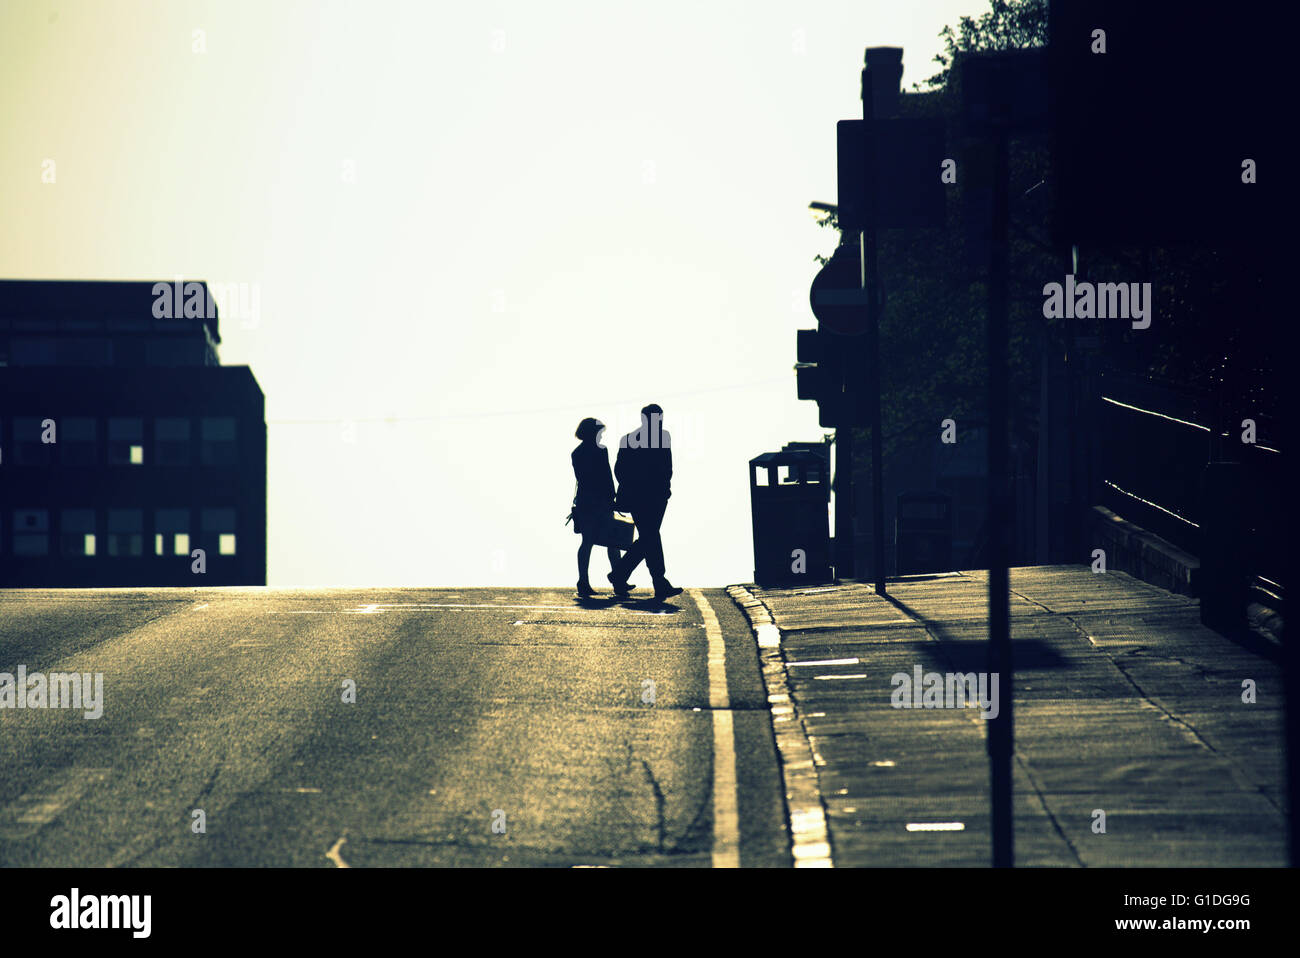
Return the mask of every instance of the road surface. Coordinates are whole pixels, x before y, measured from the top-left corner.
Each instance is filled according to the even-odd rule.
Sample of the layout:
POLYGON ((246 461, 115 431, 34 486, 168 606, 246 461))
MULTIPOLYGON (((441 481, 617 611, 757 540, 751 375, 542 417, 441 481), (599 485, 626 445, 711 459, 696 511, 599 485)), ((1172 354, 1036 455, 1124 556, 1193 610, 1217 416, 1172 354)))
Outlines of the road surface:
POLYGON ((668 605, 607 600, 579 606, 570 591, 551 589, 268 590, 233 589, 11 590, 0 592, 0 672, 103 674, 103 715, 95 720, 76 709, 0 708, 0 866, 703 866, 789 866, 791 859, 770 720, 751 633, 725 592, 693 589, 668 605))

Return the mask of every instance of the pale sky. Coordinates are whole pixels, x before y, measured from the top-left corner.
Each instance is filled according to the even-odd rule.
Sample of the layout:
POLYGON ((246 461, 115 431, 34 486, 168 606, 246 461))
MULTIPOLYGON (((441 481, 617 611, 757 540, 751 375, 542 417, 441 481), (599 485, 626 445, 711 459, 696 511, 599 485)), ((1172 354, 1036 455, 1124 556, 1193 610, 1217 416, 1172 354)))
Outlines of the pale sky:
MULTIPOLYGON (((221 313, 222 363, 251 367, 267 398, 269 585, 571 585, 578 538, 563 523, 571 501, 573 430, 584 415, 606 421, 611 452, 647 402, 663 405, 677 470, 663 531, 669 578, 679 585, 716 586, 753 578, 746 460, 792 440, 819 440, 816 405, 795 399, 795 329, 813 326, 807 287, 836 236, 816 226, 808 202, 835 202, 835 120, 860 116, 859 75, 865 46, 904 47, 904 89, 932 74, 942 26, 987 9, 985 0, 788 2, 348 2, 86 0, 0 3, 0 278, 199 280, 244 284, 249 309, 221 313)), ((597 549, 591 580, 603 585, 608 563, 597 549)))

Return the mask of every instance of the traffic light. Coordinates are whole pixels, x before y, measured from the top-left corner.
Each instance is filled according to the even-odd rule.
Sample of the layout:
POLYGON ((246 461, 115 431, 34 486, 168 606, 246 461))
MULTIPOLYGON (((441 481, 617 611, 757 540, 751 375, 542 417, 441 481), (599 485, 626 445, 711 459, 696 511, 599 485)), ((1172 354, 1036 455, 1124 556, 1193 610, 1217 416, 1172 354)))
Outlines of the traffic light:
POLYGON ((797 329, 797 362, 795 366, 797 393, 799 400, 820 401, 829 389, 826 380, 826 369, 820 365, 823 361, 822 334, 816 329, 797 329))
POLYGON ((797 362, 795 366, 797 395, 800 400, 813 400, 819 404, 819 426, 831 428, 850 424, 842 421, 846 407, 844 389, 846 342, 842 337, 835 337, 820 329, 797 329, 797 362))
POLYGON ((860 337, 837 336, 820 329, 797 329, 797 362, 795 366, 797 399, 817 401, 819 405, 819 425, 828 428, 868 425, 867 359, 864 340, 860 337))

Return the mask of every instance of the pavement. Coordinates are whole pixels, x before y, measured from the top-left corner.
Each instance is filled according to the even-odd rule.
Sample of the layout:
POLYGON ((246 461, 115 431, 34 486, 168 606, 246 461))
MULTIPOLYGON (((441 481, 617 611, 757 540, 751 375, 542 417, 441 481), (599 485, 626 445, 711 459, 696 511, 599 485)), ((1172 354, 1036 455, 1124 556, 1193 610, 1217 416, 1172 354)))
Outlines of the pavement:
POLYGON ((72 709, 0 708, 0 866, 284 866, 329 868, 375 866, 789 866, 789 842, 766 701, 749 626, 723 591, 693 590, 670 603, 577 601, 570 589, 283 590, 225 589, 0 590, 0 671, 103 673, 103 716, 94 720, 72 709))
MULTIPOLYGON (((1197 603, 1114 571, 1096 575, 1085 565, 1012 569, 1010 610, 1014 663, 1015 758, 1013 763, 1016 865, 1057 867, 1136 866, 1171 867, 1285 866, 1283 695, 1280 667, 1266 649, 1243 646, 1201 626, 1197 603)), ((979 571, 891 580, 883 597, 865 583, 802 589, 730 588, 751 620, 760 649, 791 811, 796 861, 845 866, 987 866, 990 861, 989 768, 982 706, 952 707, 910 707, 897 674, 946 676, 986 671, 987 575, 979 571)), ((1012 692, 1003 682, 998 689, 1003 703, 1012 692)))

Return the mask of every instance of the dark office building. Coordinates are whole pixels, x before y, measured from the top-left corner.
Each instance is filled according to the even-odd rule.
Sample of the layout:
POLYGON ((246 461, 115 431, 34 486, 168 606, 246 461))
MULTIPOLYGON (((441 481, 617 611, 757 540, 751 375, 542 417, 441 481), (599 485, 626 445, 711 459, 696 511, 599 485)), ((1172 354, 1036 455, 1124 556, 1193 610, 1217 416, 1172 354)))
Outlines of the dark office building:
POLYGON ((182 283, 0 280, 0 586, 21 587, 265 585, 266 578, 266 432, 263 393, 248 366, 220 366, 217 308, 206 283, 182 283))

